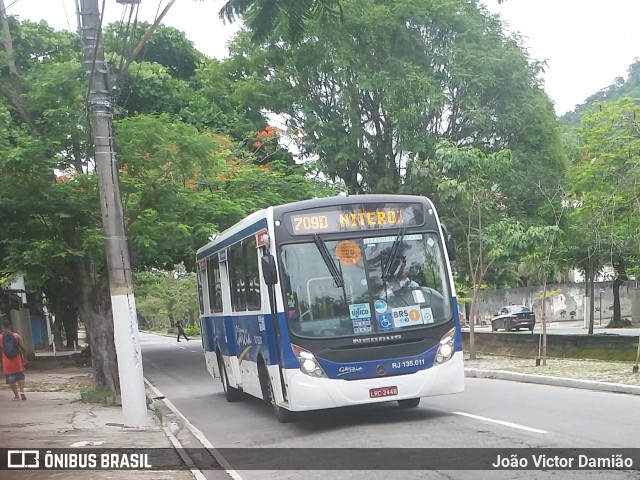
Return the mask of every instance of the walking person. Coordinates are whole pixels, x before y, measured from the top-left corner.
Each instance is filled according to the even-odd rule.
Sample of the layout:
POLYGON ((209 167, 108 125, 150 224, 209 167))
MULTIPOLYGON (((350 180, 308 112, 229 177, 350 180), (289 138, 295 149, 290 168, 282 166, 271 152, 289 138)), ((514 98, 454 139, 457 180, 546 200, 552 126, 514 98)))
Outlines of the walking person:
POLYGON ((189 341, 184 330, 182 320, 179 320, 176 324, 178 331, 177 342, 180 342, 180 337, 183 336, 184 336, 185 340, 189 341))
POLYGON ((10 321, 4 321, 2 325, 2 332, 0 335, 0 349, 2 352, 2 366, 6 381, 9 385, 14 394, 14 400, 26 400, 27 398, 24 392, 24 388, 25 374, 24 375, 26 361, 25 356, 26 350, 23 342, 20 336, 16 333, 12 332, 12 326, 10 321))

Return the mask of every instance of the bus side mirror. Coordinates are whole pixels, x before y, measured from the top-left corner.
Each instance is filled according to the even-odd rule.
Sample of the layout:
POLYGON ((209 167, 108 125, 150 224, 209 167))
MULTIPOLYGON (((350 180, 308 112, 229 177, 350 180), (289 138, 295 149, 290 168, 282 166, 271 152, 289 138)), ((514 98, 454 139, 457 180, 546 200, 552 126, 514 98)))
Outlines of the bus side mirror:
POLYGON ((452 262, 456 260, 456 250, 455 241, 452 236, 449 232, 444 224, 441 224, 442 231, 446 246, 449 259, 452 262))
POLYGON ((264 280, 266 285, 274 285, 278 283, 277 273, 276 268, 276 261, 274 256, 270 254, 266 254, 261 257, 262 272, 264 280))

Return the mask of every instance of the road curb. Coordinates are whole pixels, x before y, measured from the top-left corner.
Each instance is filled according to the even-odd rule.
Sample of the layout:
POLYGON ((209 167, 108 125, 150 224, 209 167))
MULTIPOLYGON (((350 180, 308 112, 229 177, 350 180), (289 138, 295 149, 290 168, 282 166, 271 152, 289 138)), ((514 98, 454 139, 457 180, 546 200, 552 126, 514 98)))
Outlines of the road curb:
POLYGON ((623 393, 627 394, 640 395, 640 387, 636 386, 612 383, 548 376, 528 374, 497 370, 465 369, 465 377, 474 378, 481 378, 496 379, 529 383, 593 390, 604 391, 614 393, 623 393))
POLYGON ((196 480, 243 480, 241 476, 230 466, 226 460, 207 439, 202 432, 195 427, 152 383, 145 377, 145 383, 153 394, 154 412, 159 419, 165 433, 190 469, 196 480), (184 449, 202 449, 208 451, 208 454, 214 457, 220 469, 201 471, 195 465, 193 459, 180 450, 184 449))

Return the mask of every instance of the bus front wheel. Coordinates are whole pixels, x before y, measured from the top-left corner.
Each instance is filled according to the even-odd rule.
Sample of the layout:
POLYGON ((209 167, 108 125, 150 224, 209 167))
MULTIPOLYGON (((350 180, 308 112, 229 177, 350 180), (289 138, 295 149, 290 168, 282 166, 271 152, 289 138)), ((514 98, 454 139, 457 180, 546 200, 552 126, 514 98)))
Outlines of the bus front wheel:
POLYGON ((297 416, 296 413, 277 405, 273 389, 272 383, 265 365, 260 363, 259 370, 259 375, 264 401, 271 406, 277 419, 281 423, 289 423, 297 420, 297 416))
POLYGON ((400 408, 414 408, 418 406, 421 400, 421 398, 410 398, 412 399, 397 400, 398 404, 400 408))
POLYGON ((219 357, 218 363, 225 397, 228 402, 237 402, 241 400, 242 396, 242 392, 238 389, 230 386, 230 385, 225 365, 220 356, 219 357))

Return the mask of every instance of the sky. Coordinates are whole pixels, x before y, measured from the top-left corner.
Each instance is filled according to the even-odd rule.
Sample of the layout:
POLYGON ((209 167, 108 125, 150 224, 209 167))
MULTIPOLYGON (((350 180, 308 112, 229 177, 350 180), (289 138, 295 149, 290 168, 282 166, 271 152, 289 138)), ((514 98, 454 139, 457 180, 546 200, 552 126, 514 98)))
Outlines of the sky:
MULTIPOLYGON (((508 30, 519 33, 524 39, 524 45, 532 58, 547 61, 547 67, 543 77, 545 88, 555 105, 556 113, 561 114, 571 110, 595 92, 612 84, 616 77, 626 77, 628 67, 640 54, 640 44, 635 39, 640 11, 640 0, 508 0, 500 6, 496 0, 480 0, 493 14, 499 14, 508 25, 508 30)), ((224 25, 217 14, 224 0, 177 0, 162 23, 182 30, 201 52, 211 57, 221 58, 227 55, 226 44, 239 25, 224 25)), ((56 29, 77 29, 75 0, 4 0, 9 14, 36 21, 43 19, 56 29)), ((168 0, 140 0, 139 20, 152 22, 158 11, 168 4, 168 0)), ((106 22, 121 20, 125 7, 114 0, 106 0, 106 22)))

